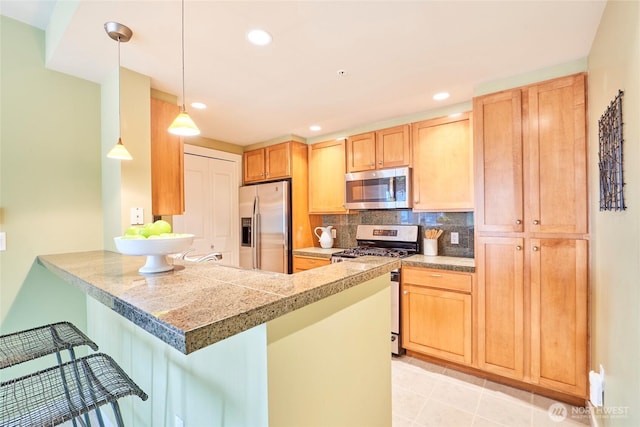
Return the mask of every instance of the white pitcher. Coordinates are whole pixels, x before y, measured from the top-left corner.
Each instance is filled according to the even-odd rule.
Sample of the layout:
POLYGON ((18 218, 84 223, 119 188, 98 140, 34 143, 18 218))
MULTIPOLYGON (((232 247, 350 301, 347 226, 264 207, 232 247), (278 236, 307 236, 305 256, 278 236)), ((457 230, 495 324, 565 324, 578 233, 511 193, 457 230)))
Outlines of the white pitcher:
POLYGON ((334 240, 331 233, 332 226, 327 226, 325 227, 315 227, 314 233, 319 239, 320 246, 323 248, 330 248, 333 246, 334 240), (318 230, 320 230, 321 234, 318 233, 318 230))

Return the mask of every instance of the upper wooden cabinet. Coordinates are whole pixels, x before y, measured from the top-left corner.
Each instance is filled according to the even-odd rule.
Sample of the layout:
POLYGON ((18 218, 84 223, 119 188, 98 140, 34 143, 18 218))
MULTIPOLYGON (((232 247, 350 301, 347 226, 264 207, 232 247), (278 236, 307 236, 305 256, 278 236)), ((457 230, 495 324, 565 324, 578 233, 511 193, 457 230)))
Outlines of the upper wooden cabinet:
POLYGON ((413 192, 414 200, 413 209, 425 211, 470 211, 474 210, 473 185, 473 142, 471 134, 470 113, 465 113, 457 117, 453 118, 446 117, 418 122, 411 125, 413 135, 412 142, 414 162, 413 175, 413 192))
POLYGON ((345 140, 334 140, 315 144, 308 146, 309 178, 309 213, 315 214, 328 213, 346 213, 347 209, 344 207, 345 199, 345 185, 344 181, 345 169, 345 140))
POLYGON ((176 105, 153 98, 150 102, 151 142, 151 175, 152 197, 152 215, 179 215, 184 213, 184 164, 183 141, 180 137, 170 134, 167 129, 178 114, 180 108, 176 105))
POLYGON ((479 232, 587 233, 587 192, 585 74, 578 74, 530 86, 476 98, 473 103, 476 177, 476 224, 479 232))
POLYGON ((398 167, 409 166, 411 162, 410 131, 409 125, 404 125, 347 137, 347 172, 354 172, 398 167))
POLYGON ((277 179, 286 178, 291 176, 291 142, 286 142, 254 150, 248 151, 243 154, 243 167, 244 183, 250 183, 262 181, 268 181, 277 179))

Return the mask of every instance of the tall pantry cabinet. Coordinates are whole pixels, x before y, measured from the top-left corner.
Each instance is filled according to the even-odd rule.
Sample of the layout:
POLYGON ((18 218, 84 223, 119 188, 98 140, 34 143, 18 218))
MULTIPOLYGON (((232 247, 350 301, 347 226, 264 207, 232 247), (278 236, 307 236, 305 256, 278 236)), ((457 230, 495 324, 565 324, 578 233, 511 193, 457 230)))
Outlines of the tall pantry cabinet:
POLYGON ((588 230, 586 118, 586 74, 577 74, 473 99, 476 198, 475 216, 478 293, 478 364, 481 369, 578 397, 587 395, 588 345, 587 295, 588 291, 588 230))

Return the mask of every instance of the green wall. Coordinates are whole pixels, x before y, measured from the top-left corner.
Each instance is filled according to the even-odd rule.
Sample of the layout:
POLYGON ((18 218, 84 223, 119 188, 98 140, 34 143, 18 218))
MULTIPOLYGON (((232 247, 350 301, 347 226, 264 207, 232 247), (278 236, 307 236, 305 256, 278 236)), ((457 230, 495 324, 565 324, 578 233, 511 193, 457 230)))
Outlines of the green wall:
POLYGON ((605 369, 605 410, 627 411, 616 417, 601 416, 601 425, 640 426, 640 335, 638 329, 640 322, 640 213, 640 170, 637 165, 640 155, 640 3, 636 1, 608 1, 589 56, 589 107, 591 236, 592 344, 591 365, 596 371, 601 363, 605 369), (598 120, 620 89, 625 91, 623 100, 624 138, 624 175, 627 210, 622 212, 599 212, 598 149, 598 120))
POLYGON ((0 209, 0 230, 6 232, 7 250, 0 253, 0 334, 61 320, 70 320, 82 329, 86 328, 85 296, 47 273, 34 262, 36 255, 43 254, 101 249, 103 245, 102 232, 100 132, 100 85, 44 68, 45 43, 43 31, 2 16, 0 20, 0 209))

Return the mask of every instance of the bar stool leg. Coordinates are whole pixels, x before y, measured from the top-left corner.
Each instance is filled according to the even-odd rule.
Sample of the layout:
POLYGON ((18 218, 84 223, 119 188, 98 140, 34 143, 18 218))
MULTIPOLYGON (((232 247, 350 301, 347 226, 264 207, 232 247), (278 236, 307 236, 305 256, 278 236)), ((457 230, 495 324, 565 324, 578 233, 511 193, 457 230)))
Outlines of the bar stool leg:
POLYGON ((117 426, 120 427, 124 427, 124 423, 122 417, 119 407, 118 402, 114 400, 111 404, 116 420, 117 426))

